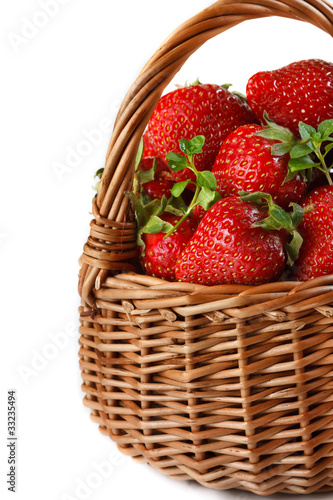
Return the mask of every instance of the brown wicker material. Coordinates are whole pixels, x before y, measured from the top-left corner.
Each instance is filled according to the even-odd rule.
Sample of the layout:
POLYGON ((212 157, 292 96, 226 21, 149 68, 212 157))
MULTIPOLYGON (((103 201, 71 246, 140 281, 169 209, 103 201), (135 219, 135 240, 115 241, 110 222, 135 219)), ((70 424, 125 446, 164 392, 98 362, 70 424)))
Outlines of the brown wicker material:
POLYGON ((91 410, 91 417, 125 454, 147 463, 175 479, 191 479, 211 488, 222 489, 238 488, 266 496, 278 492, 300 494, 333 490, 333 275, 302 283, 282 282, 255 287, 228 285, 211 287, 182 283, 171 283, 136 272, 136 227, 125 191, 131 189, 135 157, 141 136, 162 92, 189 56, 208 39, 245 20, 270 16, 279 16, 311 23, 333 36, 333 7, 324 0, 274 0, 242 1, 218 1, 174 31, 144 67, 122 103, 108 149, 105 170, 93 210, 94 218, 81 260, 79 291, 82 298, 81 314, 80 363, 83 380, 84 402, 91 410))

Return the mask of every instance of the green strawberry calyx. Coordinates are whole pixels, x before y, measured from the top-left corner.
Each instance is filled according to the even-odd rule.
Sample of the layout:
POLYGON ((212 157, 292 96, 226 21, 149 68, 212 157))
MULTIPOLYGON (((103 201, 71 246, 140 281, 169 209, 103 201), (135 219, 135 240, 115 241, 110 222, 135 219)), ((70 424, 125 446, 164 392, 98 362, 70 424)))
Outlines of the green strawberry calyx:
POLYGON ((332 179, 330 175, 330 171, 331 165, 328 166, 326 162, 326 156, 333 147, 333 119, 325 120, 319 124, 317 130, 313 127, 301 121, 298 123, 300 139, 293 135, 290 130, 279 125, 269 118, 265 111, 264 118, 267 124, 263 130, 256 133, 258 136, 279 141, 278 143, 272 145, 271 152, 273 156, 282 156, 288 153, 290 154, 290 159, 288 165, 288 173, 284 181, 286 182, 294 177, 299 171, 308 181, 311 177, 312 168, 317 168, 325 174, 329 185, 333 185, 332 179), (307 179, 306 171, 309 175, 307 179))
MULTIPOLYGON (((145 244, 142 238, 142 234, 148 234, 165 233, 165 238, 171 235, 187 216, 189 209, 185 203, 181 195, 189 181, 186 181, 186 186, 179 183, 174 185, 171 193, 172 195, 169 199, 164 195, 159 199, 152 200, 149 196, 142 188, 143 184, 154 179, 157 166, 157 159, 155 158, 151 169, 139 171, 139 166, 142 160, 143 149, 141 140, 136 157, 134 179, 132 192, 126 192, 133 205, 137 223, 137 243, 141 248, 141 255, 144 256, 145 252, 145 244), (181 220, 174 226, 169 222, 162 219, 161 216, 165 212, 176 216, 181 220)), ((191 155, 195 155, 196 149, 193 145, 196 141, 193 141, 191 155)))
POLYGON ((303 210, 301 206, 295 203, 289 203, 292 210, 289 214, 278 205, 274 203, 272 197, 268 193, 257 192, 249 193, 245 191, 239 191, 239 195, 242 200, 251 202, 262 206, 268 213, 268 217, 258 221, 253 224, 253 227, 260 227, 267 230, 285 230, 290 236, 290 241, 285 246, 287 257, 287 265, 292 266, 297 258, 304 239, 297 230, 297 228, 303 218, 305 212, 312 210, 312 206, 303 210))
POLYGON ((169 201, 164 194, 161 199, 162 200, 156 199, 152 200, 147 203, 141 197, 139 198, 132 192, 126 192, 126 194, 132 202, 134 208, 137 224, 137 243, 141 248, 142 256, 145 256, 145 244, 142 238, 142 234, 155 234, 161 232, 166 233, 173 228, 172 224, 160 218, 160 216, 165 212, 169 201))
POLYGON ((169 167, 174 173, 187 168, 195 174, 196 180, 194 181, 190 179, 176 183, 172 188, 171 193, 175 199, 180 197, 189 184, 194 184, 195 190, 193 197, 188 207, 186 207, 181 218, 173 228, 166 234, 165 238, 171 235, 174 230, 190 215, 195 206, 201 206, 204 210, 208 210, 215 202, 221 199, 221 195, 216 191, 217 187, 216 179, 213 173, 209 171, 198 171, 194 164, 195 155, 201 153, 205 142, 205 137, 201 135, 193 137, 190 141, 184 138, 179 141, 179 146, 184 155, 172 152, 167 153, 166 157, 169 167))

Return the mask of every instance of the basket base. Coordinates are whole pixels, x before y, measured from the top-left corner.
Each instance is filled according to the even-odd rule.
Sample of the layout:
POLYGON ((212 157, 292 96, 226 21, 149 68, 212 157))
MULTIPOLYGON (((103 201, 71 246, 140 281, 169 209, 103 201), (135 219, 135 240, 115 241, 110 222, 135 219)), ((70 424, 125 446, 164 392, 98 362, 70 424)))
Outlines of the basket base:
MULTIPOLYGON (((239 471, 232 472, 229 467, 216 467, 213 472, 211 469, 206 475, 205 472, 199 472, 185 464, 176 457, 165 459, 151 456, 156 454, 156 450, 147 450, 145 446, 141 444, 136 446, 130 445, 122 445, 117 442, 117 447, 121 453, 132 458, 137 464, 146 464, 151 466, 160 472, 174 480, 181 481, 193 481, 205 487, 218 490, 230 490, 232 489, 246 491, 262 496, 267 496, 279 493, 295 495, 305 495, 315 493, 325 493, 333 491, 333 476, 328 479, 326 470, 321 474, 315 475, 307 470, 307 478, 300 476, 300 471, 293 468, 295 476, 289 469, 289 473, 285 475, 281 473, 284 467, 278 465, 272 468, 267 479, 263 481, 261 472, 249 479, 249 474, 239 471), (137 449, 146 450, 141 454, 137 449), (280 475, 278 471, 280 468, 280 475)), ((111 437, 112 441, 117 441, 117 437, 110 434, 111 430, 101 425, 99 429, 102 434, 111 437)))

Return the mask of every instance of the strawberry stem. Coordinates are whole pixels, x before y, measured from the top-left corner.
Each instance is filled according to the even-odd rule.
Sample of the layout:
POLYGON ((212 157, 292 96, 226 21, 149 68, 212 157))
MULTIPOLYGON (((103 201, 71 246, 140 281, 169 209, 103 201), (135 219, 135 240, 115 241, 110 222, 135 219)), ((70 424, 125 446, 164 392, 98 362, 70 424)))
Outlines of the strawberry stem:
MULTIPOLYGON (((195 192, 190 204, 188 208, 180 219, 170 231, 165 235, 164 239, 165 239, 171 235, 182 223, 186 218, 190 215, 191 211, 195 205, 200 191, 200 187, 197 183, 196 186, 195 192)), ((189 154, 188 157, 188 164, 189 162, 188 168, 190 168, 195 174, 197 178, 199 173, 194 164, 194 154, 189 154)))
POLYGON ((194 195, 190 204, 188 208, 184 214, 180 219, 173 227, 164 237, 164 239, 165 239, 173 233, 182 223, 190 214, 193 208, 196 204, 200 191, 200 186, 197 185, 196 188, 194 195))
POLYGON ((329 185, 333 185, 333 182, 328 168, 326 164, 325 158, 322 154, 320 150, 320 148, 317 148, 315 152, 322 166, 322 168, 318 167, 325 175, 327 179, 329 185))
POLYGON ((186 138, 179 141, 179 146, 184 155, 172 152, 168 153, 166 156, 170 168, 174 173, 187 168, 195 174, 196 180, 194 181, 190 180, 182 181, 174 185, 171 193, 176 197, 180 196, 185 188, 190 183, 195 185, 195 191, 192 199, 188 207, 181 218, 169 232, 163 237, 166 238, 172 234, 191 213, 196 204, 201 206, 207 211, 221 196, 216 192, 217 184, 216 179, 213 173, 209 171, 198 171, 195 165, 195 154, 200 154, 204 145, 205 140, 204 136, 195 136, 189 142, 186 138))

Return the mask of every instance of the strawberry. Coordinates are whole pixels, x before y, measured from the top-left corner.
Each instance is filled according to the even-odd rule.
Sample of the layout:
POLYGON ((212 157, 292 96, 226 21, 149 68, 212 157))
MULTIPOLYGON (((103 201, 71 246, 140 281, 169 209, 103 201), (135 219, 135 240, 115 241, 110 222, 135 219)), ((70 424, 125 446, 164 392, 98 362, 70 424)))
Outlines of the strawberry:
POLYGON ((180 218, 169 213, 165 213, 160 216, 160 220, 165 221, 165 226, 161 225, 161 230, 153 233, 142 233, 141 237, 145 247, 141 247, 141 256, 140 260, 146 274, 170 281, 175 281, 175 267, 178 258, 188 242, 193 235, 197 227, 197 221, 189 217, 184 220, 171 235, 165 238, 166 233, 170 226, 174 226, 178 222, 180 218))
MULTIPOLYGON (((272 154, 272 147, 278 141, 256 135, 266 130, 266 127, 258 125, 244 125, 232 132, 223 143, 215 161, 212 171, 217 181, 217 191, 224 197, 237 194, 240 189, 249 192, 260 191, 271 194, 275 203, 286 209, 291 202, 300 202, 305 194, 307 185, 306 181, 300 173, 296 173, 290 180, 286 180, 288 172, 289 153, 279 156, 272 154)), ((291 134, 287 130, 285 134, 291 134)))
POLYGON ((196 219, 197 220, 201 220, 205 214, 206 212, 206 211, 201 205, 197 205, 191 210, 191 214, 192 218, 196 219))
POLYGON ((291 217, 283 211, 281 219, 281 208, 272 203, 272 197, 263 193, 247 194, 243 199, 237 196, 232 196, 219 200, 207 212, 200 223, 197 230, 185 248, 177 262, 175 274, 178 281, 193 282, 208 285, 215 285, 227 283, 256 285, 266 283, 278 279, 285 269, 287 261, 286 253, 284 248, 287 242, 287 234, 283 227, 294 234, 293 243, 298 239, 295 229, 302 215, 297 204, 291 217), (269 211, 271 215, 267 217, 267 211, 250 200, 256 197, 259 202, 263 196, 269 201, 269 211), (284 223, 287 215, 288 225, 284 223))
POLYGON ((313 127, 318 126, 321 121, 333 118, 333 64, 319 59, 312 59, 295 62, 274 71, 258 72, 249 79, 246 90, 247 98, 250 106, 259 121, 263 122, 263 115, 265 111, 272 120, 278 124, 288 128, 296 135, 298 135, 298 123, 301 121, 313 127))
MULTIPOLYGON (((243 124, 254 122, 255 118, 247 103, 240 97, 232 93, 224 87, 212 84, 203 84, 199 83, 173 91, 161 97, 152 115, 148 125, 148 132, 158 155, 164 159, 169 152, 182 153, 178 142, 185 137, 190 139, 198 135, 204 135, 206 140, 202 153, 197 155, 195 159, 195 166, 199 171, 210 170, 223 140, 231 131, 243 124)), ((186 169, 173 174, 176 181, 183 181, 187 179, 195 180, 193 173, 186 169)), ((192 185, 187 186, 194 190, 192 185)))
POLYGON ((305 213, 302 221, 299 226, 299 231, 304 241, 299 254, 298 258, 295 262, 293 270, 293 277, 299 280, 304 281, 319 276, 333 273, 333 186, 325 186, 310 192, 303 201, 302 206, 305 213))
POLYGON ((172 195, 171 191, 175 183, 170 180, 161 178, 163 179, 158 179, 147 182, 141 185, 143 189, 152 200, 156 199, 161 200, 163 195, 165 195, 167 199, 170 199, 172 195))
POLYGON ((143 135, 143 143, 144 141, 143 150, 143 154, 142 158, 145 159, 145 158, 156 157, 158 156, 155 150, 154 146, 152 142, 149 134, 147 130, 143 135))

